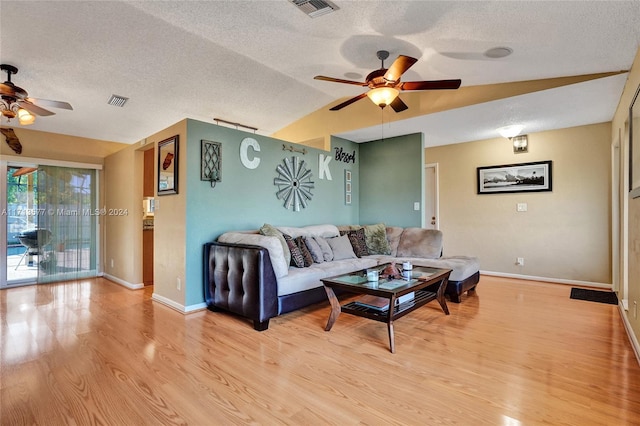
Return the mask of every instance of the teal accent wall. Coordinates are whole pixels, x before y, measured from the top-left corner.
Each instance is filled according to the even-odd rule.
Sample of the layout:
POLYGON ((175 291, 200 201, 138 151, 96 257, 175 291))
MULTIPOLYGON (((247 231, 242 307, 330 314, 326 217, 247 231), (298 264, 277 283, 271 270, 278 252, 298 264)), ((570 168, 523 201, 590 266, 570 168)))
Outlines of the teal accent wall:
POLYGON ((360 225, 373 224, 382 222, 388 225, 406 227, 422 227, 422 208, 418 211, 414 211, 414 202, 420 202, 422 207, 423 166, 424 162, 423 135, 419 133, 370 142, 360 144, 360 156, 359 179, 361 183, 359 193, 360 225))
POLYGON ((359 223, 359 206, 358 197, 354 197, 351 205, 345 205, 344 194, 344 169, 351 169, 354 194, 358 193, 358 167, 360 162, 359 145, 344 139, 332 138, 332 151, 325 151, 293 144, 294 147, 308 150, 306 155, 282 150, 283 143, 288 146, 292 144, 276 139, 204 122, 187 120, 187 142, 180 141, 180 155, 187 155, 186 182, 179 185, 186 191, 186 265, 185 307, 203 302, 203 245, 227 231, 257 229, 266 223, 289 226, 301 226, 330 223, 335 225, 359 223), (282 159, 296 156, 305 161, 312 174, 315 187, 312 191, 313 197, 306 209, 296 212, 283 208, 283 201, 276 198, 277 187, 273 183, 277 175, 276 166, 282 163, 282 159), (201 139, 222 143, 222 180, 212 189, 209 182, 201 181, 201 139), (249 149, 249 158, 260 157, 261 161, 257 169, 244 168, 240 160, 240 144, 247 136, 254 139, 260 144, 260 153, 249 149), (333 180, 319 179, 319 154, 331 157, 329 168, 333 180), (346 163, 334 160, 336 146, 350 153, 356 152, 356 163, 346 163))

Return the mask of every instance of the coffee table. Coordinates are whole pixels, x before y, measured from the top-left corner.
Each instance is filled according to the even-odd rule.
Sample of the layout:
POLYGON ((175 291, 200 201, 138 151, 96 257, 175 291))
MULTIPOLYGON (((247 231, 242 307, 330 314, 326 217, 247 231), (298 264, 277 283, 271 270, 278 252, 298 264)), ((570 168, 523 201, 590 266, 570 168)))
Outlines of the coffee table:
POLYGON ((392 279, 381 276, 378 282, 367 282, 367 270, 375 269, 382 272, 388 264, 372 268, 322 279, 323 284, 331 306, 331 313, 324 331, 330 331, 341 312, 387 323, 391 353, 395 353, 393 321, 434 300, 438 301, 445 314, 449 316, 449 312, 444 295, 451 269, 443 269, 414 266, 410 278, 392 279), (335 294, 334 289, 339 289, 351 293, 374 296, 385 299, 389 301, 386 307, 375 307, 356 300, 341 306, 335 294), (415 296, 410 300, 405 300, 409 297, 410 292, 415 296))

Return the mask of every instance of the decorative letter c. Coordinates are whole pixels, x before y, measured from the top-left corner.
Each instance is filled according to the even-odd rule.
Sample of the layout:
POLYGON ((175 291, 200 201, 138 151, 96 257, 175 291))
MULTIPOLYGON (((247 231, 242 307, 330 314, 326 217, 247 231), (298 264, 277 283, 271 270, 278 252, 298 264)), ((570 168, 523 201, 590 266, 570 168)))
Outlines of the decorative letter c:
POLYGON ((260 152, 260 145, 255 139, 251 138, 246 138, 242 140, 240 147, 240 159, 243 166, 249 169, 254 169, 258 167, 260 163, 260 158, 256 156, 251 160, 249 160, 248 155, 248 147, 252 147, 255 152, 260 152))

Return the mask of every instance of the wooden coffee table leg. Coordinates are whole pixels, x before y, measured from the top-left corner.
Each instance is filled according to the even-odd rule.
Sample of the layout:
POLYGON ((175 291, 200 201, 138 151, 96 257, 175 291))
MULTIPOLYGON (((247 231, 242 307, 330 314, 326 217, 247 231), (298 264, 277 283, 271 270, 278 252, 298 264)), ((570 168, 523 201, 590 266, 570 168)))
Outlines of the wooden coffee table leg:
POLYGON ((339 302, 332 288, 327 286, 324 286, 326 292, 331 306, 331 312, 326 326, 324 331, 330 331, 341 312, 341 307, 339 302))
POLYGON ((393 315, 395 310, 395 306, 396 298, 394 294, 390 299, 388 313, 387 322, 389 338, 390 348, 391 353, 395 353, 395 342, 393 324, 393 315))
POLYGON ((437 299, 442 309, 446 315, 449 315, 449 312, 448 307, 446 303, 445 292, 448 282, 446 278, 441 281, 441 282, 437 292, 437 299))
POLYGON ((388 332, 389 336, 390 348, 391 353, 395 353, 395 345, 394 336, 393 321, 389 321, 388 324, 388 332))

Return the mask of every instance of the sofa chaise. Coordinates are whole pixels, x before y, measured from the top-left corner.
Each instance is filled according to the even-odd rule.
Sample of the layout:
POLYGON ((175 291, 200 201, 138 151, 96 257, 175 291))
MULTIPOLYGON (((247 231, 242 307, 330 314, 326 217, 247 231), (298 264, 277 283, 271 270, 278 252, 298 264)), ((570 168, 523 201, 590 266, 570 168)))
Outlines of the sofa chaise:
POLYGON ((270 318, 328 299, 320 279, 332 276, 378 266, 386 263, 411 261, 414 265, 452 269, 446 291, 453 302, 459 303, 462 293, 474 291, 479 279, 479 262, 477 258, 466 256, 442 256, 443 239, 441 231, 418 228, 401 228, 381 224, 366 226, 337 226, 328 224, 303 227, 277 227, 274 235, 265 235, 257 231, 240 231, 223 233, 216 241, 204 244, 204 290, 206 304, 211 311, 227 311, 252 320, 254 328, 259 331, 267 330, 270 318), (327 242, 332 250, 314 253, 314 262, 303 267, 290 266, 295 260, 289 260, 296 246, 291 243, 306 241, 309 247, 310 240, 319 242, 322 250, 327 242), (376 247, 367 254, 365 244, 376 247), (360 248, 365 250, 359 257, 355 254, 360 248))

